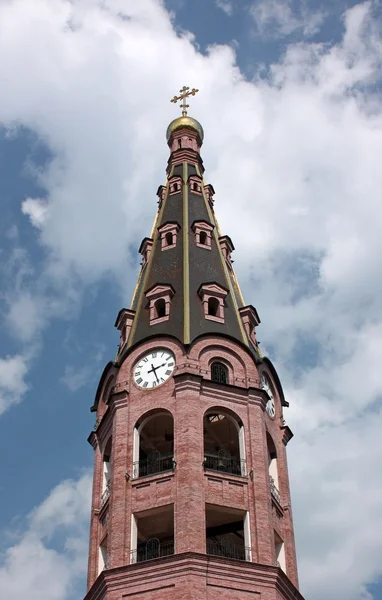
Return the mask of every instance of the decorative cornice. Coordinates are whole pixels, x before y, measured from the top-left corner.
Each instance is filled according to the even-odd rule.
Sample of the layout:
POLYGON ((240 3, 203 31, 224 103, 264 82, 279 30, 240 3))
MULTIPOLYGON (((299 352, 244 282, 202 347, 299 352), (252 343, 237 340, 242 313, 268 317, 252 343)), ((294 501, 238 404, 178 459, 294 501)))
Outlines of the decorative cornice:
POLYGON ((202 376, 192 372, 188 372, 184 370, 185 371, 179 372, 177 371, 174 376, 175 389, 175 393, 186 391, 194 391, 199 392, 201 387, 202 380, 202 376))
POLYGON ((289 427, 290 426, 284 425, 279 428, 282 430, 283 430, 283 442, 285 446, 288 444, 288 443, 292 438, 294 434, 293 433, 289 427))
POLYGON ((276 588, 282 600, 304 600, 302 595, 280 568, 275 566, 231 559, 193 552, 186 552, 144 562, 136 563, 106 570, 99 576, 86 595, 85 600, 101 600, 108 593, 112 593, 123 588, 133 589, 144 584, 146 593, 160 589, 174 589, 177 582, 180 586, 184 574, 198 578, 202 581, 217 585, 220 590, 225 589, 234 598, 236 593, 247 592, 249 585, 251 590, 260 593, 276 588))

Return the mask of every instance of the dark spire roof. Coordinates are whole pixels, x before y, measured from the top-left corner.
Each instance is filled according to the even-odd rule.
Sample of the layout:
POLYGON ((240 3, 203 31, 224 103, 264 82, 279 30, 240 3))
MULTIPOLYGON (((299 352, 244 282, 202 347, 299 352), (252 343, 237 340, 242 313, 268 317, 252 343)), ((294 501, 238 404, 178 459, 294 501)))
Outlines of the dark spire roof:
POLYGON ((203 181, 203 163, 200 156, 201 136, 197 128, 176 126, 168 134, 168 143, 171 153, 168 163, 166 185, 158 187, 159 205, 152 232, 153 238, 144 238, 139 250, 143 255, 142 266, 130 309, 136 313, 128 339, 117 359, 121 359, 131 347, 147 338, 159 335, 172 335, 186 345, 190 344, 198 337, 205 334, 215 334, 232 337, 247 347, 255 356, 259 358, 258 345, 245 326, 239 309, 245 305, 231 264, 230 254, 234 247, 229 237, 221 235, 215 216, 213 204, 214 188, 203 181), (157 319, 154 325, 150 321, 153 317, 147 292, 160 285, 171 289, 169 319, 157 319), (221 290, 219 297, 224 305, 224 320, 205 317, 205 298, 209 297, 210 289, 221 290), (161 239, 170 233, 173 237, 161 239), (205 290, 201 295, 200 290, 205 290))

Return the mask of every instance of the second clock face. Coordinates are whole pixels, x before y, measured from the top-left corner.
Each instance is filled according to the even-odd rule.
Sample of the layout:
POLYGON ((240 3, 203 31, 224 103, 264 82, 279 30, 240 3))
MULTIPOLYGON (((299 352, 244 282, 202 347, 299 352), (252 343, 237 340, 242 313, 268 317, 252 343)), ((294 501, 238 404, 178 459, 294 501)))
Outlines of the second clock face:
POLYGON ((163 383, 171 376, 175 366, 175 358, 172 352, 164 348, 160 348, 155 350, 152 350, 143 356, 135 366, 133 375, 135 383, 140 387, 145 388, 154 388, 163 383))
POLYGON ((269 382, 265 375, 261 375, 261 381, 262 389, 266 391, 270 398, 267 403, 266 406, 266 410, 269 416, 273 419, 275 416, 275 405, 274 398, 270 383, 269 382))

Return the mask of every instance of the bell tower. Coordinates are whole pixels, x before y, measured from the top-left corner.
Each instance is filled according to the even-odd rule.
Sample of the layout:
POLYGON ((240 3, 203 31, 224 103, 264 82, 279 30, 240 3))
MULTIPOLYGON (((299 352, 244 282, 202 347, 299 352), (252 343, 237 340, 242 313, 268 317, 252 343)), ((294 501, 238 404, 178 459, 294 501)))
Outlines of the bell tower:
POLYGON ((198 91, 184 87, 173 101, 181 100, 182 116, 172 121, 167 130, 167 141, 170 151, 165 185, 158 187, 158 207, 150 237, 145 237, 140 246, 141 267, 131 306, 120 310, 115 325, 121 334, 116 358, 105 366, 91 411, 96 412, 96 426, 88 438, 94 450, 94 467, 88 571, 88 589, 85 600, 304 600, 299 592, 286 452, 292 434, 282 415, 287 404, 275 367, 259 350, 256 331, 261 321, 254 306, 245 304, 233 268, 232 254, 235 248, 229 236, 221 233, 215 214, 213 185, 205 183, 203 162, 200 155, 204 132, 199 122, 187 115, 187 98, 198 91))

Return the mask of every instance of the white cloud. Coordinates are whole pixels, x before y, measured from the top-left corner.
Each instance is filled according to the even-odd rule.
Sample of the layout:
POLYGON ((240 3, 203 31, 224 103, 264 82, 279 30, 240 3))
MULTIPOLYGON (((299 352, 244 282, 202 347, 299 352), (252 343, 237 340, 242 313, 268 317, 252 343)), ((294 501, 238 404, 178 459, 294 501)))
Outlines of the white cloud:
POLYGON ((217 7, 223 11, 227 16, 232 16, 234 12, 234 7, 233 3, 229 0, 215 0, 216 2, 217 7))
POLYGON ((28 361, 26 357, 22 355, 14 355, 0 358, 0 414, 7 410, 11 405, 19 403, 28 389, 28 385, 25 380, 28 373, 29 367, 28 361))
POLYGON ((45 222, 48 215, 48 207, 46 203, 42 199, 38 198, 27 198, 22 202, 21 209, 24 215, 28 215, 30 219, 31 224, 36 228, 41 229, 45 222))
POLYGON ((50 494, 28 517, 26 530, 22 533, 18 532, 18 542, 6 549, 1 558, 0 567, 0 588, 4 596, 16 600, 23 600, 27 597, 31 600, 68 600, 77 596, 81 592, 76 585, 84 578, 88 545, 88 532, 90 505, 91 477, 87 473, 77 481, 67 480, 60 483, 50 494), (62 541, 58 547, 57 543, 58 537, 62 541))
POLYGON ((300 2, 298 9, 293 5, 291 0, 257 0, 250 8, 250 13, 255 23, 257 31, 260 35, 267 37, 281 37, 288 36, 298 31, 305 37, 310 37, 318 33, 326 17, 325 13, 321 10, 313 11, 307 7, 305 2, 300 2))
MULTIPOLYGON (((296 435, 289 449, 302 592, 313 600, 359 600, 366 595, 365 586, 380 574, 381 541, 374 535, 382 526, 377 490, 382 486, 377 434, 381 426, 379 366, 382 330, 380 269, 382 217, 380 207, 382 136, 382 103, 377 91, 381 81, 381 35, 369 1, 346 11, 344 39, 333 45, 301 43, 287 46, 283 57, 260 79, 247 83, 236 64, 233 48, 214 46, 205 57, 196 51, 191 35, 177 36, 163 7, 158 2, 105 0, 102 9, 95 0, 67 3, 62 0, 19 0, 0 4, 0 58, 0 81, 8 81, 3 87, 0 120, 13 129, 17 123, 31 128, 47 143, 54 159, 40 174, 50 212, 38 236, 48 257, 31 295, 50 317, 64 313, 86 283, 112 273, 122 286, 131 286, 135 267, 128 251, 149 231, 156 205, 155 189, 162 180, 167 157, 164 136, 165 126, 176 114, 168 101, 184 81, 201 89, 190 111, 205 125, 203 154, 208 179, 216 189, 216 210, 223 231, 236 240, 235 264, 248 301, 256 304, 263 322, 258 332, 264 350, 272 352, 291 404, 289 419, 296 435)), ((289 30, 310 35, 314 30, 299 14, 297 29, 289 12, 289 30)), ((32 277, 25 266, 18 293, 30 291, 32 277)))

